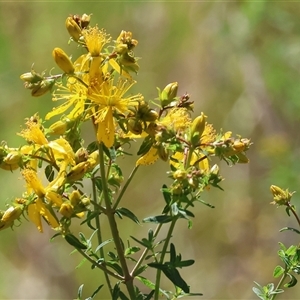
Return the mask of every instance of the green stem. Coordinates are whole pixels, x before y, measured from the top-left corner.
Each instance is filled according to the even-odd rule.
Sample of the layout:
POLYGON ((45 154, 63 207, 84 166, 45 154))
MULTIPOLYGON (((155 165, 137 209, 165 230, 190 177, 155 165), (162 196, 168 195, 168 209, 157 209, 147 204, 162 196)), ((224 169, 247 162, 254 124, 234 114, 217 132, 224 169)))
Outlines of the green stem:
POLYGON ((115 218, 115 212, 112 207, 108 189, 105 171, 104 156, 103 144, 99 142, 98 150, 99 148, 99 159, 100 171, 102 183, 102 191, 106 208, 106 214, 110 227, 111 232, 115 245, 118 256, 124 275, 124 283, 126 286, 131 300, 135 300, 135 292, 133 283, 133 279, 130 274, 128 268, 125 257, 124 252, 123 246, 121 241, 118 229, 115 218))
MULTIPOLYGON (((286 266, 285 271, 277 285, 275 290, 276 290, 280 289, 282 284, 283 284, 284 281, 287 276, 288 271, 286 266)), ((275 300, 275 299, 278 294, 273 294, 270 299, 271 300, 275 300)))
POLYGON ((135 166, 135 167, 132 171, 128 179, 127 180, 127 181, 121 191, 113 207, 114 210, 118 207, 119 203, 120 202, 132 179, 138 169, 139 166, 135 166))
POLYGON ((194 150, 193 146, 192 148, 191 146, 188 150, 188 155, 189 156, 185 157, 185 163, 184 165, 186 169, 190 166, 190 164, 194 150))
MULTIPOLYGON (((134 267, 131 272, 131 276, 134 276, 134 274, 139 267, 140 267, 148 253, 150 249, 149 248, 145 248, 142 254, 134 267)), ((155 238, 156 238, 162 226, 162 224, 158 224, 158 225, 155 230, 153 236, 155 238)))
POLYGON ((106 268, 105 263, 102 264, 95 261, 87 254, 81 249, 76 248, 79 253, 93 265, 94 265, 100 269, 105 273, 106 273, 111 276, 119 280, 120 280, 124 279, 118 274, 114 273, 106 268))
MULTIPOLYGON (((97 235, 98 245, 99 245, 103 242, 101 230, 100 221, 100 214, 97 214, 95 218, 96 225, 97 231, 97 235)), ((100 208, 97 207, 101 206, 97 203, 97 195, 96 186, 92 177, 92 188, 94 203, 94 211, 96 211, 100 208)), ((106 282, 108 286, 111 296, 112 296, 113 291, 109 277, 108 270, 106 267, 106 265, 103 265, 104 274, 106 282)), ((105 256, 104 251, 102 246, 99 250, 100 257, 105 259, 105 256)))
MULTIPOLYGON (((175 217, 172 221, 168 231, 166 239, 164 243, 163 249, 162 249, 159 263, 162 264, 163 264, 165 255, 167 251, 167 248, 169 244, 170 240, 172 236, 172 233, 174 229, 176 222, 178 219, 178 217, 175 217)), ((154 299, 157 300, 159 299, 159 292, 161 276, 161 270, 157 270, 155 286, 155 290, 154 299)))
POLYGON ((291 210, 295 217, 297 221, 299 226, 300 226, 300 220, 293 206, 289 205, 291 204, 289 202, 287 205, 291 210))

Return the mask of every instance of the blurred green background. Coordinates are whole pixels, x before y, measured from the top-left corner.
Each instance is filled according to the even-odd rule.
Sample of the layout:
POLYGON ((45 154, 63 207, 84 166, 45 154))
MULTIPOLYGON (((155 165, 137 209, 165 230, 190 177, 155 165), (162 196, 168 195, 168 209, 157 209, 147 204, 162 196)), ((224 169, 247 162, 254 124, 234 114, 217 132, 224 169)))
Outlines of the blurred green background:
MULTIPOLYGON (((188 92, 195 103, 195 113, 204 112, 217 129, 222 128, 252 139, 254 143, 249 153, 251 162, 247 165, 239 165, 229 169, 223 162, 221 171, 226 180, 222 184, 225 192, 212 189, 202 197, 215 206, 214 210, 199 204, 195 210, 196 217, 193 228, 189 230, 185 221, 179 222, 174 239, 178 252, 182 253, 184 259, 196 258, 196 263, 182 272, 193 292, 201 292, 205 295, 198 299, 255 299, 252 289, 254 280, 264 285, 272 281, 273 268, 280 262, 276 254, 279 240, 289 245, 298 243, 296 234, 278 232, 282 227, 295 225, 292 218, 287 217, 283 209, 270 205, 272 198, 269 189, 271 183, 300 192, 299 178, 300 44, 300 2, 259 2, 241 1, 226 3, 212 1, 200 2, 102 2, 53 1, 49 2, 0 2, 0 87, 1 91, 0 112, 1 139, 13 147, 18 147, 22 141, 16 135, 25 119, 38 111, 42 117, 53 106, 50 95, 35 99, 24 88, 19 76, 28 71, 33 63, 37 71, 49 70, 55 65, 51 55, 53 47, 62 47, 68 54, 75 53, 75 44, 67 45, 68 35, 63 23, 69 14, 93 13, 92 23, 104 28, 116 39, 121 30, 132 31, 139 44, 135 51, 135 56, 142 57, 135 90, 143 93, 147 100, 157 97, 156 87, 162 88, 170 82, 179 81, 179 95, 188 92)), ((30 222, 24 221, 21 227, 0 232, 0 299, 76 299, 78 285, 85 283, 84 296, 89 297, 96 287, 104 281, 97 271, 90 269, 88 265, 75 269, 81 259, 78 255, 69 255, 72 249, 59 238, 50 243, 49 238, 54 234, 50 230, 41 235, 30 222)), ((168 183, 165 173, 168 168, 162 161, 152 166, 141 168, 133 183, 133 188, 127 195, 125 206, 134 209, 140 219, 159 212, 163 202, 159 190, 162 183, 168 183)), ((18 173, 0 172, 1 206, 22 193, 24 185, 18 173)), ((150 225, 136 226, 130 221, 119 221, 126 234, 143 238, 150 225)), ((284 293, 280 299, 299 299, 299 286, 284 293)), ((88 141, 92 138, 88 129, 84 133, 84 138, 88 141)), ((297 193, 294 198, 296 206, 300 203, 297 193)), ((130 172, 131 166, 125 165, 126 173, 130 172)))

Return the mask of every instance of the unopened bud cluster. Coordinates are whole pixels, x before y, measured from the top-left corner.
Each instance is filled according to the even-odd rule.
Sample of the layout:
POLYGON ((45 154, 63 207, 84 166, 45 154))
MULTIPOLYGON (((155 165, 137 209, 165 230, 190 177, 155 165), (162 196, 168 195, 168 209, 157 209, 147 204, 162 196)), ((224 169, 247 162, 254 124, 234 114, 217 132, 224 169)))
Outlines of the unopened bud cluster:
POLYGON ((270 203, 280 206, 283 205, 289 205, 291 199, 294 192, 289 192, 289 190, 288 189, 284 190, 277 186, 273 185, 271 185, 270 190, 273 196, 274 201, 270 203))

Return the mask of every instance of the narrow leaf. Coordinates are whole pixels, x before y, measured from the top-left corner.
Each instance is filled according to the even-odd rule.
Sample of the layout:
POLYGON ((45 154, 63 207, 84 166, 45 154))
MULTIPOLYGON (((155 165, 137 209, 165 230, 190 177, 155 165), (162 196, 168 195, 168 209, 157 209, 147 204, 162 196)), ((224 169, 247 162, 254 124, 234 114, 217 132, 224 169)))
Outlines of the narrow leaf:
POLYGON ((294 228, 289 227, 285 227, 281 229, 280 228, 280 232, 282 232, 288 230, 292 231, 298 234, 300 234, 300 231, 294 228))
POLYGON ((73 235, 72 234, 68 234, 66 235, 65 236, 65 240, 71 245, 78 249, 82 249, 83 250, 87 249, 87 246, 80 242, 80 240, 73 235))
POLYGON ((121 207, 117 209, 117 213, 118 212, 122 215, 127 217, 133 221, 138 224, 140 224, 139 220, 138 219, 133 212, 132 213, 129 209, 122 207, 121 207))
POLYGON ((77 297, 78 295, 78 300, 82 300, 82 293, 84 285, 83 283, 81 286, 80 284, 80 287, 78 288, 77 297))
POLYGON ((293 275, 289 273, 286 274, 291 278, 289 279, 291 279, 289 283, 288 281, 288 283, 283 286, 289 288, 290 288, 296 285, 297 284, 297 280, 294 275, 293 275))
POLYGON ((159 216, 154 216, 148 217, 144 219, 143 220, 144 223, 146 223, 150 222, 162 224, 163 223, 168 223, 172 221, 173 219, 173 217, 172 216, 164 215, 157 215, 159 216))
POLYGON ((99 245, 97 247, 95 250, 95 252, 97 252, 103 247, 113 241, 113 239, 109 239, 103 242, 99 245))

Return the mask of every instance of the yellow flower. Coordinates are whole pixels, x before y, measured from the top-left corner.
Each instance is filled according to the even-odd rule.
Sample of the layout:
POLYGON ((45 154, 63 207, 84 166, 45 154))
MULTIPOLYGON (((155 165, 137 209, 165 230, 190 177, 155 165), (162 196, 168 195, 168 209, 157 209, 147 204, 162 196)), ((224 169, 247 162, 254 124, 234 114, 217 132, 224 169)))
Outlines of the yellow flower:
POLYGON ((42 216, 49 224, 52 228, 55 228, 59 227, 59 224, 55 217, 51 214, 44 204, 40 198, 36 198, 38 199, 33 203, 28 206, 28 216, 31 221, 36 225, 38 229, 41 233, 43 232, 43 228, 41 220, 42 216))
MULTIPOLYGON (((199 153, 199 151, 194 151, 190 162, 190 166, 192 166, 198 163, 198 167, 205 172, 209 172, 210 168, 209 160, 207 159, 203 153, 199 153)), ((177 152, 171 156, 171 157, 177 161, 172 160, 171 158, 170 163, 170 164, 174 166, 177 169, 184 169, 184 161, 185 157, 183 152, 177 152)))
POLYGON ((175 131, 178 133, 187 130, 191 123, 191 119, 188 110, 185 108, 178 108, 176 107, 169 110, 166 116, 161 119, 159 123, 165 126, 170 127, 175 131))
MULTIPOLYGON (((73 107, 72 109, 66 117, 71 120, 73 120, 84 113, 85 107, 85 102, 87 98, 87 89, 84 85, 79 82, 75 82, 74 84, 70 84, 66 87, 62 85, 60 85, 56 92, 53 93, 53 101, 65 100, 65 102, 59 106, 55 108, 50 112, 46 115, 45 119, 48 120, 54 116, 65 113, 69 108, 73 107)), ((69 79, 72 80, 74 79, 69 79)))
POLYGON ((92 28, 82 30, 82 34, 84 37, 85 43, 91 56, 94 57, 100 56, 101 51, 104 45, 110 41, 110 39, 109 35, 105 33, 105 30, 101 29, 101 30, 96 26, 94 27, 90 27, 92 28))
POLYGON ((66 180, 65 175, 66 177, 66 173, 65 170, 62 171, 58 173, 55 179, 46 187, 43 186, 41 181, 38 177, 36 172, 34 170, 30 169, 25 169, 21 172, 27 184, 27 193, 30 194, 33 192, 40 198, 42 199, 46 198, 49 202, 52 206, 52 204, 58 207, 62 204, 62 197, 61 195, 57 193, 57 190, 64 184, 66 180))
POLYGON ((35 171, 31 169, 24 169, 22 172, 22 174, 27 184, 27 190, 28 190, 30 194, 32 190, 38 197, 44 197, 46 191, 42 184, 41 180, 37 177, 37 175, 35 171))
POLYGON ((24 138, 29 142, 39 145, 46 145, 48 142, 42 130, 41 131, 41 126, 38 121, 37 121, 30 119, 26 122, 26 124, 27 128, 22 130, 18 135, 22 136, 24 138))
POLYGON ((136 166, 143 165, 148 165, 152 164, 159 158, 158 153, 158 149, 153 147, 151 147, 149 151, 138 159, 136 163, 136 166))
POLYGON ((141 94, 133 95, 135 96, 124 97, 124 95, 132 86, 135 82, 130 82, 126 80, 118 80, 116 87, 113 83, 113 78, 110 78, 98 85, 97 82, 94 82, 90 89, 88 98, 92 101, 91 106, 93 109, 93 115, 95 119, 95 123, 97 124, 97 138, 99 142, 103 142, 107 148, 112 147, 114 143, 115 133, 115 124, 113 115, 116 112, 123 115, 129 112, 129 108, 138 104, 143 98, 141 94))
POLYGON ((52 151, 56 162, 60 167, 61 163, 63 163, 73 165, 75 164, 75 154, 71 146, 66 139, 62 138, 60 138, 53 141, 49 142, 48 146, 52 151))

